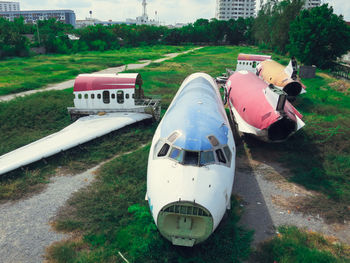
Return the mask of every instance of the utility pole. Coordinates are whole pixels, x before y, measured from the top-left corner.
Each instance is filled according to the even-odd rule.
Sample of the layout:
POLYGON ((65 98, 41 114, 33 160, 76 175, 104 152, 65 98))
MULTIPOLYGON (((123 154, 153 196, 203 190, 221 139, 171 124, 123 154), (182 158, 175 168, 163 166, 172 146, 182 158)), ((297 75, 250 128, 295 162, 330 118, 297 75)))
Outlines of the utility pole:
POLYGON ((36 23, 37 32, 38 38, 39 48, 40 46, 41 43, 40 42, 40 35, 38 25, 39 20, 37 20, 36 23))

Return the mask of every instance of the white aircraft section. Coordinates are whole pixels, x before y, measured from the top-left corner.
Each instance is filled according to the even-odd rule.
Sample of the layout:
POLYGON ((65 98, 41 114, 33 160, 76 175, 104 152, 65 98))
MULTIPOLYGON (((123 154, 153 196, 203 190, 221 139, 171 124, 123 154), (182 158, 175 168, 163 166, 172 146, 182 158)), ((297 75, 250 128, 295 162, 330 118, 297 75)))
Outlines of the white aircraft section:
POLYGON ((45 158, 74 147, 129 125, 152 117, 151 115, 142 113, 112 113, 101 116, 95 115, 80 118, 77 121, 58 132, 8 153, 0 157, 0 175, 45 158))
POLYGON ((190 247, 207 239, 216 229, 230 205, 230 200, 234 178, 236 150, 234 140, 217 85, 209 75, 202 73, 197 73, 191 75, 184 81, 159 125, 154 135, 148 161, 147 182, 147 198, 153 218, 161 234, 175 245, 186 246, 190 247), (194 160, 189 161, 188 156, 194 156, 194 160))

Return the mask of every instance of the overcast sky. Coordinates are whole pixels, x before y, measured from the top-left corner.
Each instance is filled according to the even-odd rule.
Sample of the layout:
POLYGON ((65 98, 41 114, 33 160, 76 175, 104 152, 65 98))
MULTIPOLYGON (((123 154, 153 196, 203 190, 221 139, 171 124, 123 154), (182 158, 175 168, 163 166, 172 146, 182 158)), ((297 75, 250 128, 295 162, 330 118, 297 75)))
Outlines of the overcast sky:
MULTIPOLYGON (((83 19, 89 16, 89 11, 93 10, 93 17, 103 20, 125 21, 126 18, 135 18, 142 14, 142 0, 15 0, 20 2, 21 10, 46 9, 70 9, 74 10, 78 19, 83 19)), ((173 24, 179 22, 192 22, 199 18, 205 18, 209 19, 215 17, 215 10, 216 0, 148 0, 147 11, 149 18, 153 19, 155 18, 167 24, 173 24), (155 11, 157 11, 159 17, 155 17, 155 11)), ((346 21, 350 21, 350 0, 321 0, 324 2, 328 2, 334 7, 335 13, 343 15, 346 21)))

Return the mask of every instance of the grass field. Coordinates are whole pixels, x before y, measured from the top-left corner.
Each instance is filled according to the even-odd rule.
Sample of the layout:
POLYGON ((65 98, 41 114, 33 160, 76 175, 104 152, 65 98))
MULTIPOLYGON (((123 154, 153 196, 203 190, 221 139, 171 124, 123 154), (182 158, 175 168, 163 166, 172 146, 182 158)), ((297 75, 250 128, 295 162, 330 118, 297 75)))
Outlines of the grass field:
POLYGON ((331 237, 325 237, 313 232, 309 232, 302 230, 300 230, 293 226, 283 226, 278 229, 279 234, 270 241, 262 244, 254 256, 256 260, 262 263, 277 262, 300 262, 307 263, 311 262, 324 263, 341 263, 350 262, 350 246, 341 244, 331 237))
POLYGON ((68 55, 40 55, 28 58, 14 58, 0 61, 0 96, 3 95, 41 88, 51 83, 55 83, 74 78, 81 73, 88 73, 104 69, 110 67, 114 67, 130 63, 134 63, 140 60, 146 60, 158 58, 165 54, 183 51, 192 47, 172 46, 155 46, 151 47, 125 48, 118 50, 103 52, 87 52, 68 55))
MULTIPOLYGON (((192 254, 181 250, 172 251, 155 230, 144 202, 146 157, 148 147, 126 156, 121 157, 104 166, 92 191, 90 187, 85 194, 77 194, 70 204, 74 212, 65 218, 60 218, 56 227, 61 230, 79 232, 76 240, 58 244, 50 248, 49 254, 52 261, 65 262, 89 262, 98 261, 123 262, 116 252, 120 251, 135 263, 140 256, 146 258, 148 262, 159 262, 156 257, 147 259, 148 249, 164 251, 164 255, 155 254, 165 262, 208 262, 201 255, 211 258, 217 251, 224 259, 226 255, 244 257, 248 251, 250 240, 250 232, 237 228, 236 223, 222 225, 239 236, 224 237, 229 248, 216 246, 216 236, 225 235, 219 231, 211 239, 192 254), (134 168, 135 160, 140 160, 140 174, 134 168), (124 188, 134 194, 128 195, 124 188), (108 193, 113 193, 110 201, 108 193), (105 210, 102 204, 106 204, 105 210)), ((292 177, 287 179, 324 194, 322 199, 311 199, 303 203, 300 208, 312 213, 313 209, 332 221, 348 220, 350 216, 350 147, 348 138, 350 131, 350 101, 348 89, 338 89, 337 81, 320 71, 315 79, 304 80, 308 92, 296 100, 296 108, 304 114, 305 127, 285 143, 277 144, 268 144, 247 138, 244 144, 256 160, 264 160, 267 155, 270 161, 283 162, 291 171, 292 177)), ((114 155, 138 148, 141 144, 149 143, 157 124, 144 126, 141 124, 129 127, 76 149, 69 151, 63 155, 50 158, 47 164, 42 162, 34 164, 26 171, 15 171, 0 179, 0 200, 15 199, 42 187, 59 165, 71 171, 81 171, 114 155)), ((11 150, 60 129, 70 122, 65 108, 72 104, 71 90, 66 91, 48 92, 0 104, 0 132, 6 136, 0 136, 0 154, 11 150)), ((201 71, 216 76, 224 72, 226 68, 234 68, 237 55, 241 52, 261 52, 255 47, 207 47, 192 54, 182 55, 172 60, 160 64, 154 63, 144 69, 138 71, 143 75, 145 94, 162 95, 163 109, 168 106, 181 83, 189 73, 201 71)), ((230 222, 236 222, 237 218, 235 214, 229 214, 230 222)), ((284 64, 288 63, 288 58, 278 57, 279 61, 284 64)), ((298 236, 298 232, 293 231, 291 235, 298 236)), ((296 262, 288 259, 280 262, 296 262)), ((334 257, 340 260, 340 256, 335 253, 334 257)), ((313 248, 322 251, 320 247, 313 248)))

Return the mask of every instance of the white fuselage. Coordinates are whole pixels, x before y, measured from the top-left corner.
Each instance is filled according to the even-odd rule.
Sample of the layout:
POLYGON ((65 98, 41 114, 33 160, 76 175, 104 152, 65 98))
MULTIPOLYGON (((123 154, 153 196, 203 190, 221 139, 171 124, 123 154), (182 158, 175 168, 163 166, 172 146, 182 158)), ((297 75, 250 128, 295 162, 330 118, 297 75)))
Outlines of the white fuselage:
POLYGON ((196 73, 187 78, 182 85, 158 127, 153 139, 148 161, 147 184, 147 197, 153 218, 161 233, 167 238, 172 239, 173 244, 189 246, 204 241, 195 234, 197 216, 192 215, 176 214, 177 226, 180 230, 183 224, 184 231, 163 230, 164 226, 159 226, 159 216, 169 204, 180 205, 184 203, 190 206, 198 206, 209 212, 212 219, 209 235, 216 229, 224 215, 226 210, 230 208, 230 200, 234 178, 235 164, 235 144, 229 124, 217 86, 209 75, 202 73, 196 73), (200 165, 187 164, 187 154, 198 154, 200 165), (162 148, 167 143, 170 148, 164 156, 159 157, 162 148), (182 150, 182 157, 173 158, 173 150, 182 150), (211 135, 216 136, 218 143, 213 145, 207 138, 211 135), (186 222, 186 217, 190 220, 191 224, 187 226, 179 220, 186 222), (174 140, 170 136, 178 131, 178 138, 174 140), (202 163, 206 153, 210 154, 210 158, 202 163), (201 85, 210 91, 201 90, 201 85), (164 233, 176 232, 173 236, 164 233), (224 153, 223 157, 218 156, 219 152, 224 153), (184 241, 193 240, 189 244, 184 241), (191 107, 187 112, 186 106, 191 107), (198 79, 205 84, 198 83, 198 79), (186 244, 179 242, 179 238, 186 244), (208 144, 207 149, 203 146, 208 144), (194 88, 190 85, 197 86, 194 88))

